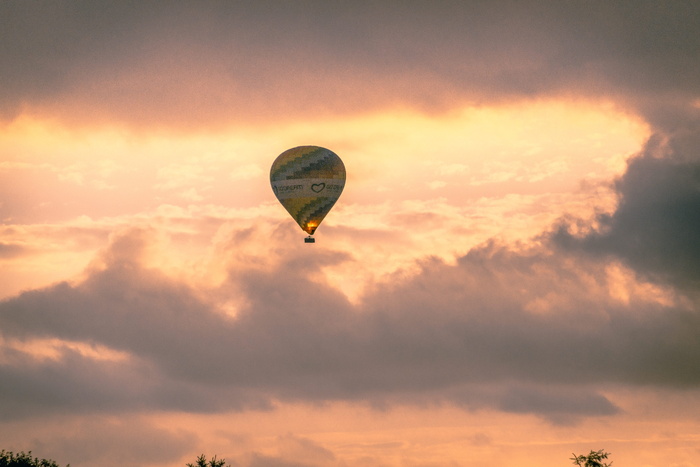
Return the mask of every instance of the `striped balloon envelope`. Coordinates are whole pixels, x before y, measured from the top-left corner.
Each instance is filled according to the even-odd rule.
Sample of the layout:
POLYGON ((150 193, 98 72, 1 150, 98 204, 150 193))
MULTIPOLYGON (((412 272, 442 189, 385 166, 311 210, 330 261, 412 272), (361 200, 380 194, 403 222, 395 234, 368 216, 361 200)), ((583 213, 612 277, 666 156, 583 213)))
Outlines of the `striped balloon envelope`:
POLYGON ((345 184, 346 174, 345 167, 342 161, 333 151, 317 146, 300 146, 285 151, 276 158, 272 165, 270 173, 270 180, 273 192, 280 202, 302 229, 310 235, 306 242, 313 243, 314 239, 311 237, 336 202, 343 190, 345 184))

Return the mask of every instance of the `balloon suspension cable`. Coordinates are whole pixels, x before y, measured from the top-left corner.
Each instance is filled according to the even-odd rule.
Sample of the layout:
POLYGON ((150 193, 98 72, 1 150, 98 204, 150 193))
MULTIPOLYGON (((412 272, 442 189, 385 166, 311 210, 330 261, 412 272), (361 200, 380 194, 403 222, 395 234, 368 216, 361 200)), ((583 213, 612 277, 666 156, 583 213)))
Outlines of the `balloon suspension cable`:
POLYGON ((304 242, 307 243, 315 243, 315 238, 310 235, 304 239, 304 242))

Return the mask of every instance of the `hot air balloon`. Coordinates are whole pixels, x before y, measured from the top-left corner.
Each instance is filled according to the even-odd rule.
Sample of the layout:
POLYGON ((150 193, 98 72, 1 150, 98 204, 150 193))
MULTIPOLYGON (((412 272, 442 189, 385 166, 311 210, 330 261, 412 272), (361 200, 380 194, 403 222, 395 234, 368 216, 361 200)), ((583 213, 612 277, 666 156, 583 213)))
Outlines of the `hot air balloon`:
POLYGON ((314 243, 315 239, 312 236, 322 221, 336 202, 343 190, 345 184, 346 174, 343 162, 336 154, 329 150, 318 146, 300 146, 285 151, 276 158, 272 165, 270 173, 270 180, 273 192, 280 202, 302 229, 310 235, 305 239, 305 243, 314 243))

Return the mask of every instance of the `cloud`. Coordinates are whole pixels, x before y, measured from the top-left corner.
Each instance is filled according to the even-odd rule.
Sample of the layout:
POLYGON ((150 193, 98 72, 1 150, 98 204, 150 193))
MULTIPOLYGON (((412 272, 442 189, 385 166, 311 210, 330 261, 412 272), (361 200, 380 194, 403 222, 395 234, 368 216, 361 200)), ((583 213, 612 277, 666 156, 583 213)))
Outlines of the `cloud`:
POLYGON ((248 467, 309 467, 313 464, 300 463, 298 462, 285 460, 279 457, 273 456, 265 456, 267 455, 256 453, 258 454, 254 454, 248 467))
POLYGON ((26 254, 26 247, 20 244, 14 243, 8 243, 2 242, 0 245, 0 258, 4 259, 8 259, 20 256, 26 254))
POLYGON ((614 3, 591 5, 534 1, 520 4, 444 2, 425 4, 412 2, 354 3, 331 7, 322 2, 248 2, 229 4, 216 2, 139 5, 81 1, 68 4, 43 3, 40 9, 15 1, 2 3, 2 50, 0 62, 4 71, 0 98, 6 119, 25 111, 52 114, 82 122, 116 120, 130 124, 210 126, 227 121, 310 119, 336 114, 365 113, 399 105, 434 112, 475 103, 493 102, 547 95, 578 95, 628 100, 643 108, 661 100, 696 101, 699 74, 697 26, 698 6, 691 2, 637 2, 633 5, 614 3))
MULTIPOLYGON (((283 436, 279 436, 277 440, 280 457, 288 459, 304 459, 306 465, 328 465, 335 460, 335 455, 327 449, 309 439, 293 435, 289 433, 283 436)), ((286 465, 298 465, 296 464, 283 464, 286 465)), ((258 465, 254 463, 251 465, 258 465)))
POLYGON ((532 389, 519 387, 510 389, 500 403, 500 408, 507 412, 522 413, 531 413, 543 415, 552 422, 559 424, 567 424, 576 420, 576 416, 609 415, 615 414, 620 410, 605 397, 594 392, 578 390, 574 388, 557 389, 545 388, 532 389))
POLYGON ((689 291, 697 290, 700 285, 700 248, 697 241, 700 235, 700 128, 696 126, 692 131, 684 130, 669 134, 658 133, 649 140, 639 155, 630 161, 626 173, 614 184, 620 199, 618 209, 613 213, 599 216, 600 229, 585 236, 576 236, 571 233, 569 226, 563 225, 553 235, 554 241, 568 249, 580 249, 592 254, 617 256, 645 277, 673 284, 689 291))
MULTIPOLYGON (((516 251, 494 245, 474 249, 452 266, 436 259, 421 263, 417 274, 377 284, 355 306, 324 280, 323 267, 352 259, 327 250, 269 259, 265 267, 236 265, 227 284, 210 297, 141 264, 150 240, 141 229, 121 233, 84 281, 74 284, 62 283, 0 302, 0 328, 6 343, 0 370, 3 379, 2 416, 7 419, 54 411, 100 412, 155 409, 207 412, 217 410, 270 409, 276 400, 313 403, 336 400, 360 402, 380 407, 396 404, 455 404, 469 409, 494 408, 510 412, 536 414, 559 424, 582 416, 615 414, 617 405, 596 389, 601 385, 612 384, 695 388, 700 382, 694 369, 700 362, 699 316, 681 303, 670 304, 632 293, 625 302, 610 293, 603 264, 576 255, 553 257, 545 248, 516 251), (54 359, 38 359, 20 346, 43 338, 95 344, 124 353, 125 359, 99 360, 66 346, 54 359), (222 312, 216 301, 228 291, 243 303, 234 316, 222 312)), ((229 247, 241 248, 246 237, 240 237, 229 247)))
POLYGON ((32 449, 36 452, 54 453, 50 458, 59 459, 71 459, 71 464, 114 466, 172 465, 193 449, 198 439, 196 433, 183 430, 168 430, 161 428, 144 418, 126 415, 117 420, 111 417, 87 417, 78 423, 64 423, 61 431, 45 438, 33 440, 32 449))

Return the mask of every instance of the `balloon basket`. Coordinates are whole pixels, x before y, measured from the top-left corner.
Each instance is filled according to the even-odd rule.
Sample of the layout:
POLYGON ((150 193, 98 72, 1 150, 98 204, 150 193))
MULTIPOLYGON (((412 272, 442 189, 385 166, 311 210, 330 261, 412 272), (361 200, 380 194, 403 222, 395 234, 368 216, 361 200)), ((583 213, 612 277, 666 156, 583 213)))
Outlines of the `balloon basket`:
POLYGON ((308 238, 307 236, 304 240, 305 243, 315 243, 315 238, 314 238, 310 236, 308 238))

